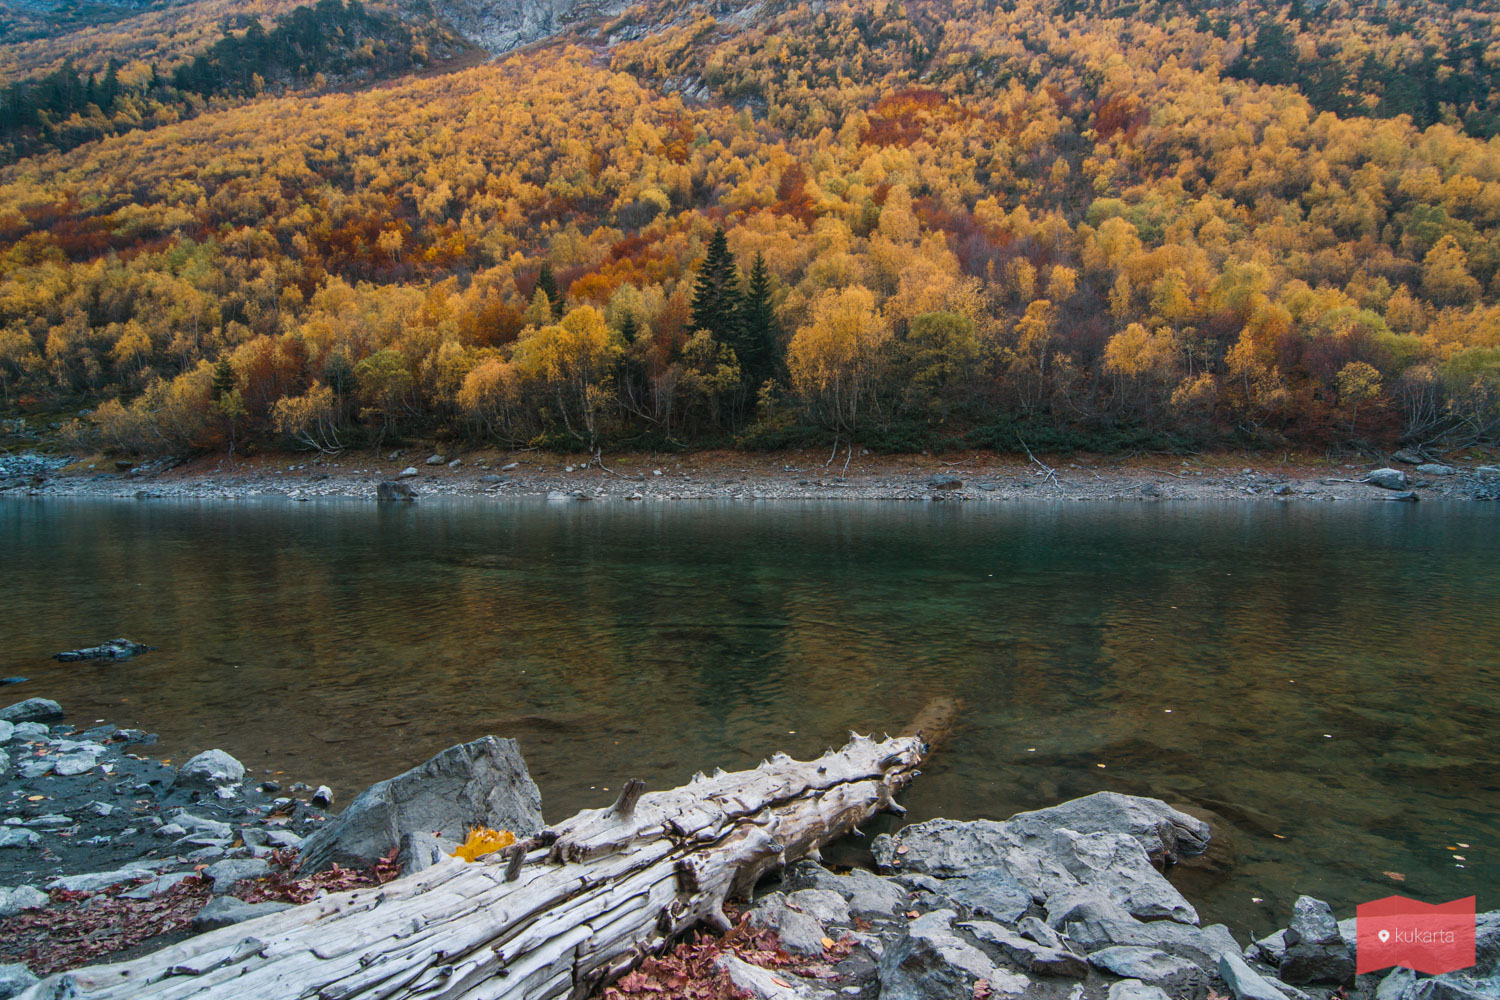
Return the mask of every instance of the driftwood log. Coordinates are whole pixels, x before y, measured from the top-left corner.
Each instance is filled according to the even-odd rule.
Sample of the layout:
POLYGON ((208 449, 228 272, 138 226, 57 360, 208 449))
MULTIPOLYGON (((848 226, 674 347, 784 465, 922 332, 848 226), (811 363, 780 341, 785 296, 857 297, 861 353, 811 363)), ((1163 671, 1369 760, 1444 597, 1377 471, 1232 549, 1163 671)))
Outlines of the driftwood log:
POLYGON ((915 776, 926 749, 921 736, 875 739, 856 736, 842 748, 805 763, 780 754, 751 771, 698 775, 679 789, 643 794, 640 782, 628 782, 613 807, 584 812, 507 851, 468 864, 454 859, 382 886, 347 892, 189 939, 133 961, 84 968, 50 977, 22 995, 29 1000, 66 997, 154 1000, 213 997, 242 1000, 442 998, 446 1000, 582 998, 700 922, 727 929, 724 901, 746 892, 769 870, 808 854, 883 810, 900 810, 891 798, 915 776))

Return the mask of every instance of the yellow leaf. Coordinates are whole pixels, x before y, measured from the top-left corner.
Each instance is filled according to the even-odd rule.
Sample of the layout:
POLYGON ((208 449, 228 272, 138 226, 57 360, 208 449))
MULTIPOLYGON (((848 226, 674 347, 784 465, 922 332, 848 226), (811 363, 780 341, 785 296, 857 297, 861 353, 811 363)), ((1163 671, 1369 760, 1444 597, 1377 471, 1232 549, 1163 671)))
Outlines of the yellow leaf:
POLYGON ((835 945, 835 941, 827 936, 821 938, 820 942, 824 949, 832 949, 835 945))
POLYGON ((477 827, 470 830, 467 839, 452 855, 468 862, 472 862, 482 857, 516 844, 516 836, 511 831, 499 831, 483 827, 477 827))

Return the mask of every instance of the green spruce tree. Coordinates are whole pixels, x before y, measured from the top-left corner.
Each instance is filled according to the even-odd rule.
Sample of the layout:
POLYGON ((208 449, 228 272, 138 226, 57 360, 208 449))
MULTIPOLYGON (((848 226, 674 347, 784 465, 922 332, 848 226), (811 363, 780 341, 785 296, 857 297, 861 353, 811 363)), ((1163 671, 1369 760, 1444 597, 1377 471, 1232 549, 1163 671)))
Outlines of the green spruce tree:
POLYGON ((543 262, 537 280, 536 289, 545 292, 552 309, 554 318, 560 320, 564 312, 564 304, 563 297, 550 264, 543 262))
POLYGON ((742 366, 748 388, 755 392, 767 381, 775 377, 780 366, 780 331, 771 301, 771 281, 762 255, 757 252, 742 305, 739 341, 731 343, 742 366))
POLYGON ((742 294, 738 269, 733 255, 729 249, 723 228, 719 226, 710 242, 706 256, 699 270, 691 306, 693 330, 707 330, 717 342, 734 346, 739 339, 740 313, 742 294))

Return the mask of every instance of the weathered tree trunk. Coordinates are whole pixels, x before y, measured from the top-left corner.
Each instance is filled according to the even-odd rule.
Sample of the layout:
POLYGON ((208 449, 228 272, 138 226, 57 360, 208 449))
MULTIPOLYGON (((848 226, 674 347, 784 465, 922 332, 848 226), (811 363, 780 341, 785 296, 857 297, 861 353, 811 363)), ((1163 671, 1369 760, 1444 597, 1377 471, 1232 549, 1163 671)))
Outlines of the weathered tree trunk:
POLYGON ((767 871, 815 850, 881 811, 896 808, 891 797, 916 775, 926 747, 920 736, 875 740, 856 736, 843 748, 806 763, 781 754, 751 771, 696 776, 686 787, 642 795, 639 782, 629 782, 612 808, 586 811, 512 850, 468 864, 455 859, 379 887, 342 893, 185 941, 134 961, 85 968, 46 979, 23 997, 151 998, 222 997, 240 1000, 440 998, 535 1000, 582 997, 699 922, 728 927, 722 908, 725 898, 746 892, 767 871))

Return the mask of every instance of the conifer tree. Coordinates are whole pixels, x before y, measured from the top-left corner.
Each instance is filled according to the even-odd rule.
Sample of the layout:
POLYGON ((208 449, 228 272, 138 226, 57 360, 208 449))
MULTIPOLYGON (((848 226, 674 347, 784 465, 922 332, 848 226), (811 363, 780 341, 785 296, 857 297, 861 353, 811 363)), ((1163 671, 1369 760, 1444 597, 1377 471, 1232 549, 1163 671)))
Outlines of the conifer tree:
POLYGON ((561 319, 564 312, 564 304, 563 297, 550 264, 543 262, 537 280, 536 289, 545 293, 552 308, 554 319, 561 319))
POLYGON ((742 294, 739 275, 735 260, 729 248, 723 228, 719 226, 710 242, 706 256, 699 270, 691 306, 693 330, 707 330, 718 342, 735 346, 738 340, 742 294))
POLYGON ((755 391, 765 382, 774 377, 779 367, 779 330, 771 300, 771 282, 762 254, 757 253, 741 309, 740 337, 731 343, 740 361, 749 387, 755 391))

